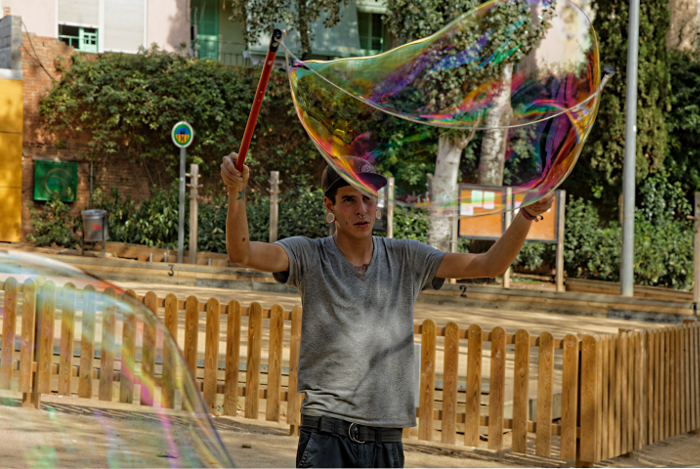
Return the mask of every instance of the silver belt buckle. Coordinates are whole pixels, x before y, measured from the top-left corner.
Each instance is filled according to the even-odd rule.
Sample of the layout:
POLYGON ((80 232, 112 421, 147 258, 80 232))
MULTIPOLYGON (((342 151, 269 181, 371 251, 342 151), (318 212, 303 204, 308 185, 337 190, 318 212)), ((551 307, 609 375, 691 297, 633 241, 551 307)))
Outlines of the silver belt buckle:
MULTIPOLYGON (((359 444, 365 443, 365 441, 361 441, 355 438, 352 431, 353 427, 356 426, 356 423, 351 423, 349 427, 348 428, 348 436, 351 440, 352 441, 356 443, 361 443, 359 444)), ((357 428, 358 432, 358 438, 359 436, 359 428, 357 428)))

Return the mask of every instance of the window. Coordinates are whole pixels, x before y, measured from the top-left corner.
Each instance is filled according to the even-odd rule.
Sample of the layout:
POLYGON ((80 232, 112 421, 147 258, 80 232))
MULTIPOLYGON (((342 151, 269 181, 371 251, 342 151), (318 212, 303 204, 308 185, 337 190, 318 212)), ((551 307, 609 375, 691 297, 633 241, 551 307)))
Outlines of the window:
POLYGON ((98 38, 97 29, 65 25, 59 25, 59 31, 58 38, 69 46, 73 46, 77 50, 84 52, 98 53, 98 38))
POLYGON ((218 0, 191 0, 191 12, 192 24, 197 26, 197 35, 196 39, 197 55, 198 59, 204 59, 219 60, 219 21, 218 0))
POLYGON ((365 12, 358 12, 358 29, 361 53, 363 55, 374 55, 383 52, 385 43, 384 36, 384 27, 382 19, 382 14, 365 12))

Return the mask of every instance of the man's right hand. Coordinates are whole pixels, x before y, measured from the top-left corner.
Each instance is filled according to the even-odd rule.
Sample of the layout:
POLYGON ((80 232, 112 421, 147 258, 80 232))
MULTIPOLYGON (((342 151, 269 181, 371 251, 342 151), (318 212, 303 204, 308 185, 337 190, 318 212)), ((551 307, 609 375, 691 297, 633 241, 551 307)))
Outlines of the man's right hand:
POLYGON ((224 157, 221 166, 221 172, 222 180, 230 190, 235 190, 240 191, 245 189, 247 185, 250 173, 249 168, 245 165, 243 166, 242 171, 236 170, 235 163, 238 155, 234 151, 232 153, 224 157))

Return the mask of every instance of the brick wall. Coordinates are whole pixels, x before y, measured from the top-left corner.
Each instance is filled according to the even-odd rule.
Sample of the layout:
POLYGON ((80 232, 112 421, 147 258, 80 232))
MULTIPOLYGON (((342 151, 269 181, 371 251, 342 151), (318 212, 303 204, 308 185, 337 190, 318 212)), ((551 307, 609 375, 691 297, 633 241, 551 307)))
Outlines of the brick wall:
MULTIPOLYGON (((88 204, 90 185, 89 161, 87 155, 87 136, 70 131, 54 132, 47 127, 39 114, 40 98, 48 93, 54 85, 54 80, 60 80, 61 76, 60 65, 69 66, 74 49, 54 38, 39 37, 33 34, 22 33, 22 67, 24 82, 24 124, 22 174, 22 239, 26 241, 26 234, 31 232, 29 204, 34 198, 34 162, 38 159, 51 159, 61 161, 72 161, 78 163, 78 183, 76 203, 72 204, 71 214, 76 217, 88 204)), ((150 184, 147 173, 124 159, 111 156, 95 162, 93 170, 94 178, 94 187, 109 193, 112 187, 117 187, 124 196, 129 195, 138 202, 148 197, 150 184)))

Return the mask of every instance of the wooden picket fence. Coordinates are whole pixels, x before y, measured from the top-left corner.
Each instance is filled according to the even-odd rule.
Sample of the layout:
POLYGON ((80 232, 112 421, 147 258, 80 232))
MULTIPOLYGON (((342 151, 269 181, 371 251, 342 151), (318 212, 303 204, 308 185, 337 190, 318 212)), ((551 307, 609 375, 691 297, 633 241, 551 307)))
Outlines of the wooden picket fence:
MULTIPOLYGON (((480 433, 487 433, 489 449, 504 450, 503 429, 512 429, 512 452, 527 453, 527 434, 535 434, 535 454, 589 465, 700 427, 700 329, 697 323, 602 336, 567 335, 559 340, 547 331, 536 337, 521 329, 512 334, 499 327, 484 332, 478 324, 463 328, 452 322, 440 328, 430 319, 413 327, 421 342, 420 404, 417 409, 419 439, 433 441, 438 421, 442 443, 478 446, 480 433), (554 370, 555 350, 562 356, 561 419, 553 423, 554 370), (511 345, 513 364, 512 418, 504 418, 507 348, 511 345), (529 415, 531 350, 537 351, 537 411, 532 421, 529 415), (442 384, 436 390, 437 340, 444 341, 442 384), (481 415, 482 377, 488 375, 488 415, 481 415), (490 350, 490 373, 482 369, 484 350, 490 350), (554 435, 559 437, 559 455, 552 453, 554 435), (459 386, 459 370, 466 370, 466 380, 459 386), (466 363, 460 363, 460 347, 466 350, 466 363)), ((213 298, 203 302, 192 296, 183 301, 171 293, 160 299, 153 291, 141 296, 127 290, 122 303, 101 302, 92 285, 76 291, 72 286, 56 288, 52 281, 44 281, 39 289, 31 278, 21 285, 11 278, 4 282, 2 345, 0 353, 0 389, 9 389, 15 372, 25 405, 38 406, 40 394, 54 392, 92 398, 92 380, 100 380, 99 399, 113 401, 110 382, 120 382, 119 402, 134 402, 133 376, 122 371, 127 359, 138 363, 137 344, 141 344, 141 376, 149 376, 154 383, 153 391, 141 392, 140 404, 153 406, 155 389, 162 388, 161 402, 172 408, 173 377, 182 372, 151 329, 133 324, 115 324, 128 316, 109 309, 129 304, 126 299, 142 302, 177 339, 179 314, 185 312, 184 340, 180 344, 186 365, 197 380, 208 410, 226 415, 239 415, 239 397, 245 400, 240 412, 244 418, 258 419, 263 400, 266 420, 279 421, 286 403, 286 421, 294 434, 298 429, 302 396, 296 392, 302 310, 298 306, 287 312, 278 304, 267 310, 255 302, 244 308, 237 300, 224 304, 213 298), (82 318, 79 365, 73 364, 73 328, 79 311, 82 318), (198 360, 198 335, 201 314, 207 318, 203 360, 198 360), (241 363, 242 317, 247 316, 247 352, 245 365, 241 363), (269 319, 267 365, 262 361, 264 317, 269 319), (111 339, 95 341, 95 326, 101 319, 103 329, 111 331, 111 339), (221 321, 226 320, 226 344, 222 363, 219 351, 221 321), (69 290, 82 297, 82 302, 67 305, 62 299, 69 290), (18 314, 21 310, 20 353, 14 348, 18 314), (283 367, 284 343, 290 344, 287 371, 283 367), (54 334, 53 321, 60 318, 61 334, 54 334), (71 375, 80 377, 77 391, 71 387, 71 375), (60 340, 60 355, 54 357, 54 341, 60 340), (93 359, 96 349, 101 351, 99 360, 93 359), (285 339, 285 323, 291 332, 285 339)), ((111 287, 103 292, 109 296, 117 296, 111 287)))

